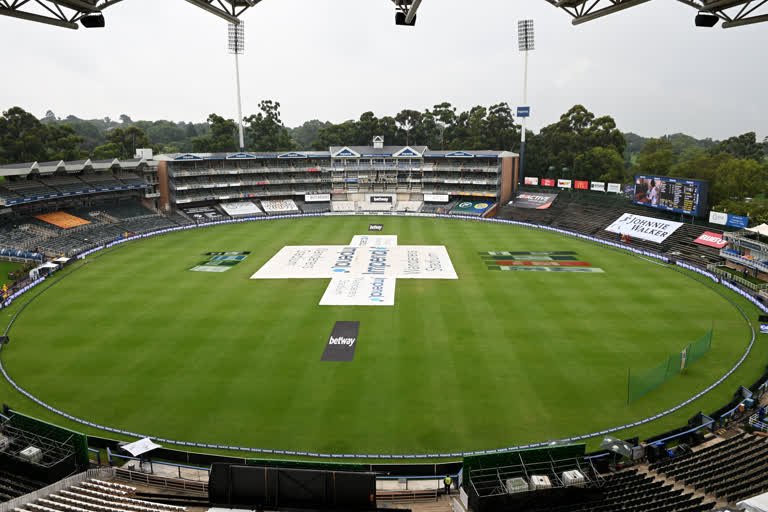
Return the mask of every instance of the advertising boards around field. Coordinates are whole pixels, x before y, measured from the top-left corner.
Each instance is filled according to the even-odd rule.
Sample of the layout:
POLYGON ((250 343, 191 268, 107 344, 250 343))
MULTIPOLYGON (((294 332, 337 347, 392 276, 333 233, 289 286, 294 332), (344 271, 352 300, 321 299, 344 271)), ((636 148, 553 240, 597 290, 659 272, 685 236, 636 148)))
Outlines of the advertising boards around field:
POLYGON ((603 269, 591 267, 543 267, 537 266, 533 267, 529 266, 500 266, 497 268, 488 267, 492 270, 511 271, 546 272, 577 273, 604 273, 603 269))
MULTIPOLYGON (((398 235, 355 235, 349 244, 352 247, 395 247, 398 243, 398 235)), ((372 224, 371 226, 376 226, 372 224)))
POLYGON ((204 222, 222 220, 225 218, 218 210, 210 206, 203 206, 205 207, 183 208, 181 210, 193 220, 197 222, 204 222))
POLYGON ((339 362, 349 362, 353 361, 359 333, 360 322, 354 321, 338 321, 335 324, 331 334, 327 341, 326 346, 320 361, 339 362))
POLYGON ((383 224, 369 224, 369 226, 368 230, 370 231, 379 232, 383 230, 383 224))
POLYGON ((510 203, 510 205, 517 208, 530 209, 548 209, 556 198, 558 194, 554 193, 527 193, 521 192, 516 194, 516 195, 510 203))
POLYGON ((447 194, 424 194, 424 202, 447 203, 450 201, 450 196, 447 194))
POLYGON ((590 190, 594 191, 605 192, 606 190, 606 182, 602 182, 592 181, 590 185, 590 190))
POLYGON ((657 243, 661 243, 679 228, 683 225, 682 223, 647 217, 626 213, 606 228, 607 231, 657 243))
POLYGON ((220 203, 220 205, 225 212, 232 217, 261 215, 262 211, 257 205, 250 201, 242 201, 240 202, 220 203))
POLYGON ((568 188, 568 189, 572 188, 572 180, 561 179, 557 179, 557 187, 560 188, 568 188))
POLYGON ((541 180, 541 185, 547 187, 554 187, 556 183, 556 180, 552 179, 547 179, 545 178, 541 180))
POLYGON ((574 184, 574 188, 580 190, 588 190, 590 185, 588 181, 575 180, 574 184))
POLYGON ((305 194, 305 202, 331 202, 331 194, 305 194))
POLYGON ((525 177, 524 182, 525 185, 530 185, 537 186, 539 183, 539 178, 537 177, 525 177))
POLYGON ((454 207, 451 211, 453 213, 459 213, 463 212, 472 213, 483 213, 491 207, 491 202, 484 200, 465 200, 467 201, 462 201, 454 207))
POLYGON ((710 223, 740 228, 747 228, 749 219, 746 217, 733 215, 725 213, 710 211, 709 218, 710 223))
POLYGON ((607 186, 607 191, 610 193, 622 193, 622 185, 617 183, 608 183, 607 186))
POLYGON ((391 277, 379 276, 341 275, 332 279, 319 303, 322 306, 394 306, 396 278, 391 277))
POLYGON ((721 249, 729 243, 723 239, 721 234, 707 231, 703 233, 696 239, 693 241, 696 243, 707 246, 716 248, 721 249))

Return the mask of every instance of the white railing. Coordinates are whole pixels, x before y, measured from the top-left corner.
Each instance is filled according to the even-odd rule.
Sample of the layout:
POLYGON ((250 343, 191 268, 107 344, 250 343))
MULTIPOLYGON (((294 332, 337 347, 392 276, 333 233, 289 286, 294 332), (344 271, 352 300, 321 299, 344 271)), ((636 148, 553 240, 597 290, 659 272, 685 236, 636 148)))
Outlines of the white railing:
POLYGON ((91 469, 73 476, 66 478, 48 486, 3 503, 0 503, 0 512, 10 512, 17 508, 46 497, 53 493, 67 489, 75 485, 92 478, 101 479, 112 479, 115 475, 115 468, 98 468, 96 469, 91 469))

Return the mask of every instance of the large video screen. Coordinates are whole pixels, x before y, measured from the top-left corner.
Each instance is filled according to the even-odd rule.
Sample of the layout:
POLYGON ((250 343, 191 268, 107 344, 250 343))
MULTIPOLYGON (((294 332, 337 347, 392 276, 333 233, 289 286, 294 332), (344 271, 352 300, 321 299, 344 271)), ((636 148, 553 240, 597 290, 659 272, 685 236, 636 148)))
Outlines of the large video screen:
POLYGON ((696 216, 705 216, 707 212, 708 181, 641 175, 636 175, 635 180, 634 203, 649 206, 663 210, 676 212, 696 216))

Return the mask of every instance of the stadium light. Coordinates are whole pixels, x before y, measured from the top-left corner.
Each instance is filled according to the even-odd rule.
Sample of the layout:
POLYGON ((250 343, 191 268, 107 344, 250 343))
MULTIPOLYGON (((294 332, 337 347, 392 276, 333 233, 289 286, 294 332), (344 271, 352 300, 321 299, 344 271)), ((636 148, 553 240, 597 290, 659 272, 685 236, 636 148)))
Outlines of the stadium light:
POLYGON ((706 12, 699 12, 695 18, 695 27, 705 27, 710 28, 715 26, 719 20, 719 16, 706 12))
POLYGON ((527 103, 527 86, 528 64, 528 56, 529 52, 535 49, 534 38, 534 20, 530 19, 518 21, 518 43, 519 51, 524 53, 523 97, 522 104, 523 109, 518 109, 518 117, 522 118, 519 178, 519 183, 524 183, 525 176, 524 165, 527 119, 530 113, 527 103))
POLYGON ((245 49, 244 22, 240 21, 238 24, 230 23, 228 27, 228 43, 229 53, 234 55, 235 59, 237 100, 237 110, 239 134, 239 150, 244 152, 244 143, 243 122, 241 96, 239 62, 239 55, 243 54, 245 49))

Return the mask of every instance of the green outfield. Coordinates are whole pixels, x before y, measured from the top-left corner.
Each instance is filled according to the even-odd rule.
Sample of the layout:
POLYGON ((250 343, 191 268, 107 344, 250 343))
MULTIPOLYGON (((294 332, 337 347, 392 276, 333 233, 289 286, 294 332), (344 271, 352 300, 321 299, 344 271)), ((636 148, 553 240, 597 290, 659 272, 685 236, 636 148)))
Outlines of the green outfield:
MULTIPOLYGON (((679 403, 714 382, 741 358, 752 334, 738 310, 710 288, 664 266, 580 240, 532 229, 459 220, 352 216, 236 224, 179 232, 131 243, 102 255, 91 255, 87 264, 49 289, 25 309, 10 332, 11 342, 2 352, 3 364, 17 383, 37 397, 66 412, 94 422, 154 436, 216 444, 331 453, 417 454, 492 449, 589 433, 651 416, 679 403), (367 234, 369 222, 384 223, 383 234, 397 234, 401 245, 445 245, 460 280, 399 280, 393 307, 331 307, 318 305, 329 280, 249 280, 250 276, 285 245, 346 244, 356 234, 367 234), (713 330, 712 349, 692 367, 627 406, 627 371, 647 369, 713 330), (482 251, 570 251, 604 273, 490 271, 482 251), (322 363, 320 359, 335 321, 360 321, 360 333, 353 363, 322 363), (224 272, 191 272, 211 252, 251 252, 247 257, 224 272)), ((711 412, 730 400, 738 385, 749 385, 762 373, 768 352, 760 339, 744 365, 724 385, 677 413, 620 435, 648 436, 679 426, 698 411, 711 412)), ((4 382, 0 386, 1 400, 24 412, 90 433, 106 434, 62 419, 23 397, 4 382)), ((727 293, 756 320, 757 310, 732 292, 727 293)), ((23 299, 1 314, 6 324, 23 299)))

